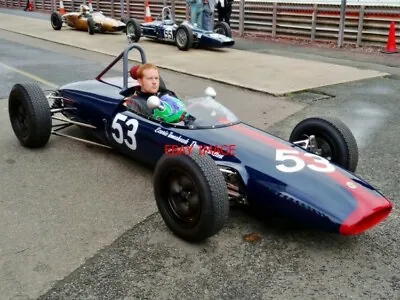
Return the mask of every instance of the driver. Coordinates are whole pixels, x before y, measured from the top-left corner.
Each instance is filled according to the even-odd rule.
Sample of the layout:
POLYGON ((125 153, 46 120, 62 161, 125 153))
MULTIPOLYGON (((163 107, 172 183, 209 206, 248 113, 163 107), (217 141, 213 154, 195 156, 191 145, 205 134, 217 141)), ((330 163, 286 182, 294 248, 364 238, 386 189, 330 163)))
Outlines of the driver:
POLYGON ((90 8, 88 6, 84 5, 80 5, 80 12, 81 16, 87 17, 88 15, 89 17, 90 8))
POLYGON ((185 106, 172 92, 166 89, 160 89, 160 80, 158 68, 153 64, 148 63, 141 65, 137 71, 137 80, 140 86, 133 96, 129 97, 125 100, 124 105, 137 112, 156 119, 160 119, 165 122, 172 123, 176 123, 182 121, 185 117, 185 106), (147 99, 151 96, 156 96, 160 98, 160 101, 163 106, 163 109, 150 109, 147 105, 147 99))

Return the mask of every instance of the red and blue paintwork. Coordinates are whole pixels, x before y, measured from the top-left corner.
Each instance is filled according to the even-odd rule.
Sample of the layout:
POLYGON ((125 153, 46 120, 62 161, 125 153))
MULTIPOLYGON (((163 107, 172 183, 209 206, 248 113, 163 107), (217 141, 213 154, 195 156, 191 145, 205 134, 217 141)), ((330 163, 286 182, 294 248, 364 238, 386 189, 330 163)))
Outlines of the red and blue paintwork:
MULTIPOLYGON (((125 107, 122 103, 124 98, 123 93, 130 85, 135 85, 136 81, 129 81, 127 77, 108 79, 108 83, 101 78, 108 68, 95 79, 68 84, 58 89, 61 95, 70 101, 65 102, 66 107, 72 107, 77 110, 65 114, 77 121, 89 123, 97 127, 93 132, 102 142, 139 161, 154 166, 165 151, 165 144, 190 145, 193 141, 200 145, 235 145, 235 155, 219 158, 211 156, 218 165, 230 167, 239 173, 244 185, 247 198, 252 204, 269 211, 276 211, 281 215, 293 218, 303 223, 325 231, 348 235, 358 234, 375 226, 387 217, 392 209, 392 204, 376 189, 356 175, 326 161, 289 142, 242 122, 222 124, 213 128, 191 129, 157 122, 136 114, 125 107), (297 151, 296 158, 304 166, 295 172, 281 172, 277 166, 283 164, 288 167, 293 167, 293 161, 276 160, 282 156, 283 151, 297 151), (176 141, 160 133, 160 129, 166 134, 172 133, 187 140, 186 144, 176 141), (330 169, 330 172, 315 171, 319 168, 330 169), (120 136, 117 129, 123 129, 123 135, 120 136)), ((131 45, 109 66, 112 67, 122 56, 124 60, 124 74, 128 74, 127 51, 136 47, 142 54, 142 61, 145 62, 145 57, 140 47, 136 45, 131 45)))

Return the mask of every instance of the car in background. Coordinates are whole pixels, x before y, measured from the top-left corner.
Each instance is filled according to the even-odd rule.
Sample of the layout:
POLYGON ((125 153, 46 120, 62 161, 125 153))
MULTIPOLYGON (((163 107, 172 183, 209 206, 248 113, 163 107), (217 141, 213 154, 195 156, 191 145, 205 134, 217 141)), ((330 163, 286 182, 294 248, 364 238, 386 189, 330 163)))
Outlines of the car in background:
POLYGON ((126 24, 123 22, 106 16, 101 12, 92 12, 87 5, 81 5, 78 11, 62 14, 58 12, 53 12, 50 17, 52 28, 55 30, 61 30, 64 24, 70 27, 80 31, 87 31, 91 36, 95 33, 116 32, 124 32, 126 28, 126 24))
POLYGON ((193 47, 204 48, 226 48, 231 47, 235 44, 230 27, 226 22, 215 22, 213 31, 208 31, 194 25, 187 21, 183 21, 181 24, 177 24, 173 18, 170 7, 164 7, 161 13, 153 22, 140 23, 134 19, 130 19, 126 24, 126 33, 129 43, 134 43, 139 41, 142 36, 154 40, 167 43, 174 44, 181 50, 186 51, 193 47), (159 20, 160 15, 161 15, 161 20, 159 20))

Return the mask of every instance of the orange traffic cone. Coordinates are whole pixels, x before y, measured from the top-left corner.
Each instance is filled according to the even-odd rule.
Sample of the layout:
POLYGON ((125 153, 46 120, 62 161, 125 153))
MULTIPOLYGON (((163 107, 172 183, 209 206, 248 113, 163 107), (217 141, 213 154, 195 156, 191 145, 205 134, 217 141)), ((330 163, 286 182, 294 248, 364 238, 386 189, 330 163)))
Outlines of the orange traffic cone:
POLYGON ((399 52, 397 51, 396 40, 396 34, 395 23, 393 20, 390 25, 386 48, 381 52, 389 54, 395 53, 399 52))
POLYGON ((60 0, 60 4, 59 13, 61 14, 65 14, 65 9, 63 4, 63 0, 60 0))
POLYGON ((145 17, 144 19, 146 23, 148 22, 152 22, 152 20, 149 4, 148 0, 145 0, 145 17))
POLYGON ((29 4, 28 9, 29 11, 33 11, 33 5, 32 0, 29 0, 29 4))

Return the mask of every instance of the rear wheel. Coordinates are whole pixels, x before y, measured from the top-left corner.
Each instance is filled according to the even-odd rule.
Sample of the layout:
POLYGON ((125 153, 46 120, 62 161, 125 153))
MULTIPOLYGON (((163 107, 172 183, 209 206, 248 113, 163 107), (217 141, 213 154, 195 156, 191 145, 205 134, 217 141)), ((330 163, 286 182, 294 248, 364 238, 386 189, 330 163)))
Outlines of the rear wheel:
POLYGON ((227 189, 222 173, 211 157, 207 155, 201 156, 195 150, 189 155, 170 155, 166 154, 158 161, 155 172, 154 181, 154 190, 157 206, 164 221, 171 231, 181 238, 190 242, 196 242, 204 240, 216 234, 222 229, 228 218, 229 208, 229 201, 227 189))
POLYGON ((88 33, 91 35, 93 35, 95 32, 95 23, 92 17, 89 17, 87 20, 88 29, 88 33))
POLYGON ((231 38, 232 36, 232 32, 230 26, 225 22, 220 21, 222 22, 217 22, 214 26, 214 32, 224 35, 231 38))
POLYGON ((50 108, 45 94, 37 84, 15 84, 10 92, 8 106, 10 120, 14 133, 23 146, 30 148, 36 148, 44 146, 50 138, 52 126, 52 121, 50 108))
POLYGON ((359 155, 357 143, 351 131, 341 120, 330 117, 320 118, 322 117, 312 117, 299 122, 295 127, 292 132, 289 139, 290 142, 296 142, 308 139, 311 135, 314 135, 316 144, 313 152, 325 158, 335 164, 354 173, 357 167, 359 155))
POLYGON ((57 12, 53 12, 50 17, 51 21, 52 28, 55 30, 61 30, 63 24, 62 15, 57 12))

